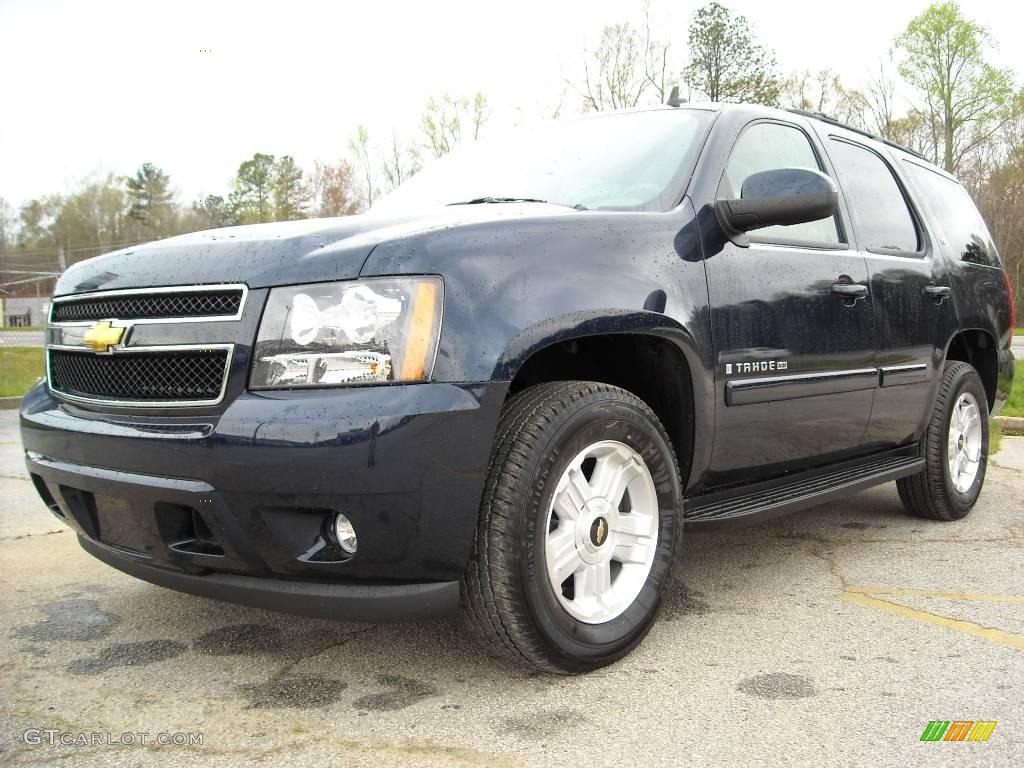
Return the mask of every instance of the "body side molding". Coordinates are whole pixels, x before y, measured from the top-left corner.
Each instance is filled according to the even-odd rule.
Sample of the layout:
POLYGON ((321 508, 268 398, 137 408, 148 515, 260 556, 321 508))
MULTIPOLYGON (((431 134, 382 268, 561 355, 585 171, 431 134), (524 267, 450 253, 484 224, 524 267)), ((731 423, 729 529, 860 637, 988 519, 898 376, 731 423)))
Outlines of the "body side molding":
POLYGON ((727 381, 725 399, 727 406, 734 406, 768 402, 876 388, 878 381, 878 368, 862 368, 844 371, 834 371, 727 381))

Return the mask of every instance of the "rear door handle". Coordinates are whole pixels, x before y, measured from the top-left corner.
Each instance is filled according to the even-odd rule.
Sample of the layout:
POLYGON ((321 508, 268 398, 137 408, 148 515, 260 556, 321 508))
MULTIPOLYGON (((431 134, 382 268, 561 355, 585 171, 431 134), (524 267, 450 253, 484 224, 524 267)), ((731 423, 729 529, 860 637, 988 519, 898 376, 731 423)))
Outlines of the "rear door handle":
POLYGON ((849 283, 839 282, 832 285, 831 289, 832 293, 841 296, 846 299, 850 299, 854 300, 867 297, 868 293, 868 287, 864 285, 855 283, 849 283))
POLYGON ((942 301, 951 295, 951 288, 947 286, 930 285, 925 287, 924 291, 935 300, 936 303, 942 303, 942 301))

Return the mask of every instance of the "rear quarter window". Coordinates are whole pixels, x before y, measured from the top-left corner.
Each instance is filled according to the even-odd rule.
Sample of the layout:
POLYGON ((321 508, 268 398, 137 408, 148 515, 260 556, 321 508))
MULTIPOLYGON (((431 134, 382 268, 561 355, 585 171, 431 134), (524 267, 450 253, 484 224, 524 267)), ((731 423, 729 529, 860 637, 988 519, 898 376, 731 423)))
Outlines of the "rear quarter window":
POLYGON ((916 224, 904 198, 904 194, 888 164, 871 149, 834 137, 830 141, 829 153, 852 212, 859 238, 869 251, 902 254, 916 254, 919 249, 919 238, 916 224))
POLYGON ((910 161, 904 160, 904 165, 932 218, 949 247, 966 263, 1002 268, 1001 261, 986 225, 969 195, 960 183, 934 171, 910 161))

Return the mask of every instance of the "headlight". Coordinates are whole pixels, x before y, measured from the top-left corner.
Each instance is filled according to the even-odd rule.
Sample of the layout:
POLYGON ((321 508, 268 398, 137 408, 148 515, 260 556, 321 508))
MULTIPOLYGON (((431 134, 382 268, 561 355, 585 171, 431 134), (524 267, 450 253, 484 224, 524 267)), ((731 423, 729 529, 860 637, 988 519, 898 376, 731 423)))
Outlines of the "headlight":
POLYGON ((381 278, 278 288, 271 289, 256 341, 250 389, 309 387, 423 381, 431 376, 440 326, 443 286, 439 277, 381 278))

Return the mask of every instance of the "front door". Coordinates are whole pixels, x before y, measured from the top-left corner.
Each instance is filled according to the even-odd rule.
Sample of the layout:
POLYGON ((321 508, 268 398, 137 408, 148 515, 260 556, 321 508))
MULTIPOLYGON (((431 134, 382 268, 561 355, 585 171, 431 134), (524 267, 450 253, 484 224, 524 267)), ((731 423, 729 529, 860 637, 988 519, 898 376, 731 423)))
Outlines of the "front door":
MULTIPOLYGON (((705 255, 717 362, 717 427, 708 483, 714 485, 755 480, 830 462, 855 453, 863 443, 878 377, 873 358, 873 315, 866 261, 848 242, 841 216, 793 226, 778 226, 752 231, 748 248, 729 241, 717 252, 705 255)), ((719 197, 736 197, 747 175, 776 168, 808 168, 832 174, 811 136, 796 124, 764 119, 747 125, 733 145, 719 191, 719 197)))

